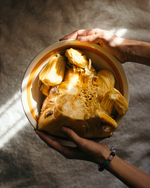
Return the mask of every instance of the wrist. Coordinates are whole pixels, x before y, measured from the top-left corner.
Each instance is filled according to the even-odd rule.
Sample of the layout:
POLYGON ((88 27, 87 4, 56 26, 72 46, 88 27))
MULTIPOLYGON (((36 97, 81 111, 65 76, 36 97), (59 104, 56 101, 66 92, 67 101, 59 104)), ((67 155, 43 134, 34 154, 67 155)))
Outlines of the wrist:
POLYGON ((127 60, 128 62, 128 48, 127 44, 130 42, 128 40, 120 37, 116 37, 113 42, 112 44, 111 42, 111 50, 110 52, 116 57, 117 57, 118 60, 122 63, 126 62, 127 60))
POLYGON ((125 53, 125 60, 128 61, 136 62, 139 55, 141 54, 139 54, 140 50, 138 53, 139 46, 140 48, 140 43, 139 41, 129 40, 125 39, 123 43, 123 47, 125 50, 124 49, 125 53))
POLYGON ((141 44, 141 42, 139 41, 131 40, 120 38, 119 38, 117 43, 116 44, 118 54, 117 55, 118 59, 121 60, 122 63, 127 62, 129 61, 136 62, 140 55, 140 51, 139 51, 141 44))
POLYGON ((126 62, 128 61, 135 62, 147 65, 150 65, 150 52, 149 54, 150 50, 150 43, 145 42, 141 41, 131 40, 124 39, 120 45, 119 47, 122 54, 123 61, 126 62))
POLYGON ((105 159, 103 163, 98 166, 98 170, 101 171, 103 171, 110 163, 113 159, 116 154, 117 149, 113 146, 110 148, 109 155, 107 155, 107 159, 105 156, 105 159))
POLYGON ((107 147, 103 147, 105 148, 103 149, 101 154, 100 157, 97 158, 95 162, 96 162, 96 164, 100 165, 104 163, 105 161, 105 159, 106 161, 110 153, 110 151, 107 147))
POLYGON ((129 58, 129 54, 128 51, 129 53, 129 48, 127 44, 130 42, 126 39, 122 38, 119 37, 119 38, 116 44, 117 52, 116 57, 123 63, 127 62, 129 58))

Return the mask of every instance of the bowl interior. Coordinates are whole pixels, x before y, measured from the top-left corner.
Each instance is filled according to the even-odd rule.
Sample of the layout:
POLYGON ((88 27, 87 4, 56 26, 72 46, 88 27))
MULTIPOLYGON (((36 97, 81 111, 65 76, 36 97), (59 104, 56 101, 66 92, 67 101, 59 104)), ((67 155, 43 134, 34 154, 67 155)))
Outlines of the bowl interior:
MULTIPOLYGON (((33 127, 36 128, 37 124, 38 117, 40 113, 40 111, 44 98, 39 88, 40 84, 39 77, 38 78, 39 73, 43 67, 44 66, 46 65, 52 56, 58 54, 56 53, 64 54, 65 50, 72 47, 73 48, 81 50, 87 57, 87 58, 92 60, 93 65, 97 71, 101 69, 108 69, 113 72, 114 76, 115 76, 116 82, 115 86, 122 94, 126 99, 129 103, 129 88, 128 83, 123 67, 120 63, 114 56, 104 49, 98 45, 96 44, 88 44, 82 43, 76 40, 70 41, 62 41, 54 44, 50 46, 37 55, 33 60, 27 69, 22 83, 22 104, 26 115, 33 127)), ((73 143, 67 140, 59 138, 52 136, 53 139, 57 140, 63 144, 66 145, 73 145, 73 143)), ((116 113, 115 118, 115 119, 119 125, 124 117, 117 114, 116 113)), ((100 139, 96 140, 99 141, 100 139)))

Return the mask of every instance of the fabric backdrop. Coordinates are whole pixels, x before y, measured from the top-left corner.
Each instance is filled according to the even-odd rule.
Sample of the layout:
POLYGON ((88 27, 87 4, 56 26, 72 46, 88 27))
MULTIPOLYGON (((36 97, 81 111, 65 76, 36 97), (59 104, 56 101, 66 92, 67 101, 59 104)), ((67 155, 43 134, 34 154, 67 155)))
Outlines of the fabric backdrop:
MULTIPOLYGON (((119 0, 59 0, 25 0, 21 1, 17 0, 0 0, 0 187, 3 188, 87 188, 122 188, 126 187, 121 181, 105 170, 102 173, 98 172, 96 164, 84 161, 76 160, 69 160, 47 146, 35 133, 24 113, 21 102, 21 85, 24 73, 32 60, 37 54, 50 45, 56 42, 62 37, 78 29, 83 29, 99 28, 109 30, 120 36, 125 38, 145 41, 150 42, 150 0, 133 0, 129 1, 119 0)), ((113 144, 118 149, 117 153, 119 157, 146 172, 150 174, 150 114, 150 67, 130 62, 123 64, 129 82, 130 92, 130 98, 129 109, 124 119, 112 137, 101 141, 110 148, 113 144)))

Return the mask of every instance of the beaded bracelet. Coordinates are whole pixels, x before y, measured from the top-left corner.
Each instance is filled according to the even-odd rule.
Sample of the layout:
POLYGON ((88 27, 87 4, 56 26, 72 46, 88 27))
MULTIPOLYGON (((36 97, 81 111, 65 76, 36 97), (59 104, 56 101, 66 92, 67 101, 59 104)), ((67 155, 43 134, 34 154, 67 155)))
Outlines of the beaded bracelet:
POLYGON ((110 149, 111 152, 108 158, 109 159, 105 161, 104 164, 98 166, 98 170, 102 172, 106 167, 107 166, 108 166, 110 162, 114 157, 116 153, 117 150, 113 145, 110 149))

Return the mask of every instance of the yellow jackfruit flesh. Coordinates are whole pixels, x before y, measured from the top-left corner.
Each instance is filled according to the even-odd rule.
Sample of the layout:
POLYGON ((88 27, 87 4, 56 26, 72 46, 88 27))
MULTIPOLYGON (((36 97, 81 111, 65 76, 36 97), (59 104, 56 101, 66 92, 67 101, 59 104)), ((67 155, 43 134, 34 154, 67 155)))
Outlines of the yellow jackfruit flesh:
POLYGON ((101 101, 107 92, 114 88, 115 84, 115 78, 112 72, 107 69, 102 69, 104 70, 101 70, 97 73, 95 78, 93 80, 93 85, 96 85, 101 88, 102 92, 99 93, 99 100, 101 101))
POLYGON ((108 91, 101 102, 101 106, 110 116, 113 107, 115 107, 115 108, 119 114, 120 115, 122 115, 126 113, 128 109, 128 104, 126 100, 122 95, 117 89, 113 88, 112 90, 108 91))
POLYGON ((68 59, 72 64, 72 68, 66 68, 64 79, 58 84, 52 87, 47 97, 43 103, 40 116, 38 122, 38 129, 48 132, 50 134, 61 137, 64 137, 60 130, 61 126, 67 126, 76 132, 79 136, 87 138, 104 138, 112 135, 118 126, 116 121, 111 117, 112 109, 115 107, 119 114, 123 114, 127 112, 128 106, 126 99, 122 96, 120 92, 114 88, 115 84, 115 78, 112 72, 108 70, 101 70, 97 73, 92 64, 90 59, 85 64, 82 57, 80 60, 79 56, 85 56, 80 50, 78 53, 81 55, 77 55, 77 50, 71 49, 71 52, 66 50, 66 55, 68 59))
POLYGON ((40 88, 40 91, 46 96, 50 95, 49 94, 49 93, 51 86, 48 86, 44 84, 42 84, 40 88))
POLYGON ((61 83, 64 77, 65 70, 65 66, 66 62, 65 61, 65 57, 61 55, 57 54, 56 56, 52 57, 48 63, 41 71, 39 75, 39 78, 45 85, 52 86, 56 85, 61 83))
POLYGON ((101 106, 109 115, 113 112, 112 111, 114 104, 114 100, 112 100, 111 95, 110 95, 106 93, 106 94, 102 100, 101 102, 101 106))
POLYGON ((115 94, 115 95, 114 99, 115 97, 114 102, 115 100, 114 105, 115 109, 118 111, 119 115, 122 115, 126 113, 128 109, 128 102, 126 100, 117 89, 114 88, 113 91, 115 94))
POLYGON ((114 132, 116 130, 117 126, 117 125, 116 121, 112 118, 105 112, 99 109, 95 111, 97 112, 96 113, 103 123, 106 128, 108 125, 108 130, 106 131, 110 130, 108 131, 114 132))
POLYGON ((71 48, 69 49, 67 49, 65 53, 65 55, 68 59, 69 62, 73 65, 75 65, 82 68, 86 68, 88 65, 88 61, 85 55, 84 56, 82 51, 71 48))
POLYGON ((77 72, 70 68, 66 70, 65 74, 64 81, 68 81, 70 84, 74 85, 81 84, 79 82, 83 81, 80 79, 82 79, 81 76, 80 72, 77 72))
POLYGON ((97 74, 98 79, 98 83, 100 86, 101 87, 100 83, 101 85, 102 83, 105 84, 106 88, 107 86, 107 90, 110 90, 114 88, 115 84, 115 78, 113 74, 110 70, 106 69, 102 69, 104 70, 100 70, 97 74))

